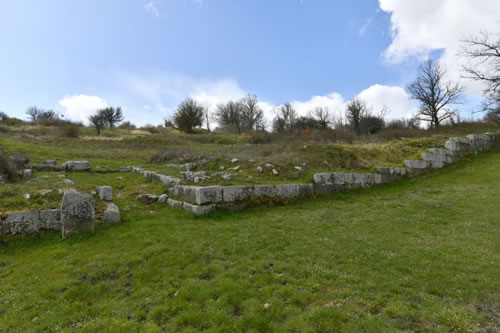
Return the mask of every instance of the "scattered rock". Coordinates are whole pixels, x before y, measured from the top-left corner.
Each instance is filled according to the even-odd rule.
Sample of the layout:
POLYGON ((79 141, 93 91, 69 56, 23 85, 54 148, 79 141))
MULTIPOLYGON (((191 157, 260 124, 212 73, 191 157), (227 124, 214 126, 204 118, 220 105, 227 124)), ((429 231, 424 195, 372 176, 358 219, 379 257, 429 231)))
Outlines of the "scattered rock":
POLYGON ((62 182, 64 184, 70 185, 74 185, 74 182, 72 180, 68 179, 63 179, 62 182))
POLYGON ((273 168, 275 167, 271 164, 267 163, 266 162, 265 167, 269 169, 273 168))
POLYGON ((151 204, 158 201, 159 196, 152 194, 143 194, 145 195, 140 195, 136 197, 136 200, 138 200, 142 201, 147 204, 151 204))
POLYGON ((228 181, 232 180, 233 176, 232 174, 228 173, 223 175, 220 177, 224 180, 228 181))
POLYGON ((120 221, 120 212, 118 207, 113 203, 109 203, 102 217, 102 221, 106 223, 119 223, 120 221))
POLYGON ((295 166, 295 170, 299 172, 302 171, 302 167, 298 166, 295 166))
POLYGON ((238 171, 240 168, 240 166, 236 166, 236 167, 231 168, 231 170, 238 171))
POLYGON ((271 306, 270 305, 269 303, 265 303, 264 305, 264 309, 267 309, 271 306))
POLYGON ((48 189, 41 189, 43 190, 38 190, 37 193, 38 193, 42 196, 44 196, 52 192, 54 190, 48 189))
POLYGON ((220 166, 219 168, 220 170, 224 170, 226 168, 224 166, 220 166))
POLYGON ((23 170, 23 178, 26 179, 30 179, 32 176, 32 170, 30 169, 27 169, 23 170))
POLYGON ((23 196, 25 200, 29 200, 31 198, 30 194, 27 193, 23 195, 23 196))
POLYGON ((90 170, 91 166, 90 162, 88 161, 67 161, 62 165, 64 169, 69 170, 77 170, 75 171, 82 170, 90 170))
POLYGON ((158 201, 160 203, 165 203, 167 200, 168 199, 168 195, 167 194, 163 194, 159 196, 158 201))
POLYGON ((263 168, 261 166, 257 166, 256 170, 257 168, 257 172, 262 173, 263 172, 263 168))
POLYGON ((62 237, 65 238, 74 233, 93 231, 95 223, 95 206, 93 198, 90 194, 84 194, 76 192, 65 192, 62 200, 61 209, 62 237))
POLYGON ((230 161, 233 163, 238 163, 240 160, 236 158, 234 158, 230 161))
POLYGON ((280 173, 275 169, 272 170, 273 175, 277 175, 280 173))
POLYGON ((97 187, 97 191, 100 200, 111 201, 112 201, 112 187, 110 186, 99 186, 97 187))

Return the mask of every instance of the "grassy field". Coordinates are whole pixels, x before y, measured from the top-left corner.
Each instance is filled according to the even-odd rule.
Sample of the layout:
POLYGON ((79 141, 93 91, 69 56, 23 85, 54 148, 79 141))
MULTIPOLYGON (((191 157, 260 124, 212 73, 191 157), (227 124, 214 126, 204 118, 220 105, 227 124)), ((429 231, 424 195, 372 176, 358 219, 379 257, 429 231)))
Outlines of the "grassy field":
MULTIPOLYGON (((77 173, 67 175, 86 191, 94 184, 108 183, 126 195, 115 200, 122 210, 123 224, 110 227, 99 225, 94 234, 78 235, 62 241, 59 233, 51 232, 35 236, 7 238, 0 245, 0 331, 39 332, 107 331, 112 332, 209 331, 216 332, 253 331, 258 332, 279 331, 302 332, 470 331, 497 332, 500 327, 500 180, 500 150, 467 158, 458 164, 410 180, 349 193, 301 201, 291 206, 259 207, 240 213, 218 212, 203 218, 158 204, 146 206, 134 200, 133 195, 145 191, 163 191, 157 186, 131 174, 92 175, 77 173)), ((117 147, 106 156, 105 151, 92 149, 93 142, 72 149, 71 139, 63 140, 58 147, 45 141, 39 145, 29 136, 19 140, 3 135, 0 142, 9 152, 23 150, 35 159, 76 157, 94 159, 108 167, 117 165, 116 161, 128 163, 143 162, 157 147, 134 151, 143 138, 126 153, 117 142, 105 143, 117 147)), ((20 181, 16 186, 35 186, 20 181)))

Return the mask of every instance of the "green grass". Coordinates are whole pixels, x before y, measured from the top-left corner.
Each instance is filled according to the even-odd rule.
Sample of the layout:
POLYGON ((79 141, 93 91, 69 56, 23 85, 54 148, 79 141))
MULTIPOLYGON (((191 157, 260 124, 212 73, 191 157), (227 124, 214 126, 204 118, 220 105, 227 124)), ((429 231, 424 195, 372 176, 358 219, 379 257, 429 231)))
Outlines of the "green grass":
MULTIPOLYGON (((350 193, 301 201, 291 206, 259 207, 240 213, 219 212, 202 218, 161 205, 142 206, 129 195, 116 200, 122 211, 123 223, 117 226, 98 226, 94 234, 77 235, 63 241, 57 233, 6 239, 0 246, 0 331, 47 332, 99 331, 120 332, 201 331, 223 332, 246 331, 337 332, 373 332, 410 331, 423 332, 478 331, 493 332, 500 327, 500 201, 500 150, 464 159, 458 164, 413 179, 350 193)), ((114 174, 97 176, 96 182, 110 181, 114 174)), ((140 185, 130 178, 124 190, 140 185)))

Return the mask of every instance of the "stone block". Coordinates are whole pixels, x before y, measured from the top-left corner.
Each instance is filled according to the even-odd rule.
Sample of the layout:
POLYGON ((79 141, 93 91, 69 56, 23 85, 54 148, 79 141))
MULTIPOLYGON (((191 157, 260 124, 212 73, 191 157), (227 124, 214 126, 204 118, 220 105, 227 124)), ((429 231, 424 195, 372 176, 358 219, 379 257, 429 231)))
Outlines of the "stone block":
POLYGON ((26 169, 22 171, 24 172, 23 173, 22 175, 24 179, 30 179, 32 176, 32 169, 26 169))
POLYGON ((177 186, 177 196, 180 200, 193 203, 200 205, 212 203, 217 203, 222 201, 222 187, 218 186, 200 187, 194 186, 177 186))
POLYGON ((251 186, 226 186, 222 188, 223 197, 223 201, 226 202, 232 202, 252 199, 254 195, 254 188, 251 186))
POLYGON ((53 230, 60 231, 62 230, 61 213, 60 209, 52 209, 50 210, 40 210, 39 214, 40 218, 40 228, 48 230, 53 230))
POLYGON ((345 189, 343 185, 335 185, 331 184, 327 185, 323 184, 313 184, 313 190, 315 195, 327 195, 336 193, 341 192, 345 189))
POLYGON ((188 203, 184 202, 183 205, 183 209, 196 215, 204 215, 212 212, 216 210, 216 208, 217 208, 215 204, 201 205, 195 205, 188 203))
POLYGON ((255 198, 263 199, 264 198, 275 198, 277 194, 276 189, 274 185, 256 185, 254 188, 254 194, 255 198))
POLYGON ((102 221, 105 223, 118 223, 121 221, 119 208, 113 203, 109 203, 102 217, 102 221))
POLYGON ((78 233, 92 231, 94 230, 95 222, 95 204, 91 195, 74 192, 65 192, 62 200, 61 209, 62 237, 65 238, 74 233, 78 233))
POLYGON ((112 187, 110 186, 98 186, 97 188, 97 192, 100 200, 111 201, 112 201, 112 187))
POLYGON ((68 161, 63 164, 64 169, 69 170, 79 171, 84 170, 90 170, 91 166, 90 162, 88 161, 68 161))
POLYGON ((19 234, 26 234, 35 233, 40 230, 40 224, 39 211, 25 211, 21 212, 15 212, 9 213, 3 222, 3 234, 10 234, 14 235, 19 234))
POLYGON ((174 200, 169 198, 167 201, 167 204, 172 207, 175 208, 182 208, 183 206, 183 202, 181 201, 174 200))
POLYGON ((160 203, 166 203, 167 199, 168 199, 168 195, 167 194, 163 194, 159 196, 158 201, 160 203))
POLYGON ((430 162, 421 160, 405 160, 404 163, 409 169, 426 169, 431 167, 430 162))

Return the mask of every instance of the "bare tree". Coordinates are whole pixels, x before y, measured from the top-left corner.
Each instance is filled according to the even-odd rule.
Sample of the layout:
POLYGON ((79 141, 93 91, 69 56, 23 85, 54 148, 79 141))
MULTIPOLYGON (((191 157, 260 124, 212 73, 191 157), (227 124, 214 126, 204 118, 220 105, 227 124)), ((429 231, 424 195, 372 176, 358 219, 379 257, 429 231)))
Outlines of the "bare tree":
POLYGON ((243 129, 249 131, 260 130, 264 128, 264 114, 262 110, 258 105, 257 95, 248 95, 242 98, 239 102, 241 106, 242 118, 242 125, 243 129))
POLYGON ((101 130, 106 126, 106 120, 105 120, 101 111, 97 111, 97 112, 89 117, 89 122, 96 128, 97 134, 98 135, 100 135, 101 130))
POLYGON ((289 103, 285 103, 285 104, 277 106, 275 110, 277 114, 273 120, 273 130, 276 132, 282 132, 293 128, 297 118, 297 113, 294 107, 289 103))
POLYGON ((313 110, 315 111, 310 112, 310 117, 316 120, 316 121, 320 126, 320 127, 324 129, 328 128, 331 124, 331 116, 328 107, 317 107, 313 110))
POLYGON ((219 104, 216 111, 215 116, 220 126, 235 130, 238 134, 238 135, 242 133, 243 127, 243 117, 242 106, 239 102, 230 101, 225 104, 219 104))
POLYGON ((493 122, 500 123, 500 37, 495 40, 488 32, 481 32, 478 36, 469 38, 462 41, 462 52, 458 54, 469 59, 468 63, 461 67, 463 77, 481 82, 485 84, 485 88, 483 92, 485 99, 483 102, 481 111, 487 111, 485 119, 493 122))
POLYGON ((485 83, 485 95, 495 96, 500 90, 500 37, 495 41, 489 32, 481 32, 478 36, 463 40, 462 43, 462 49, 461 56, 468 58, 468 63, 461 67, 463 77, 478 81, 485 83))
POLYGON ((194 128, 202 126, 203 122, 204 114, 204 110, 203 106, 199 105, 194 99, 188 98, 182 102, 178 107, 176 112, 173 117, 173 123, 175 124, 176 128, 187 133, 193 133, 194 128))
POLYGON ((116 124, 117 126, 122 120, 123 122, 123 114, 121 108, 121 107, 114 108, 112 107, 108 107, 103 109, 99 111, 105 122, 105 125, 110 128, 114 128, 116 124))
POLYGON ((366 102, 358 97, 354 97, 352 100, 347 103, 346 108, 346 119, 348 123, 357 134, 361 134, 361 125, 362 119, 366 118, 369 114, 369 110, 366 104, 366 102))
POLYGON ((416 116, 421 120, 429 122, 431 128, 438 127, 444 120, 448 119, 454 115, 454 111, 449 108, 449 105, 461 103, 463 95, 463 88, 460 84, 450 81, 445 81, 446 68, 442 67, 438 61, 428 60, 419 66, 416 80, 406 87, 412 99, 417 100, 420 104, 420 108, 416 116))

